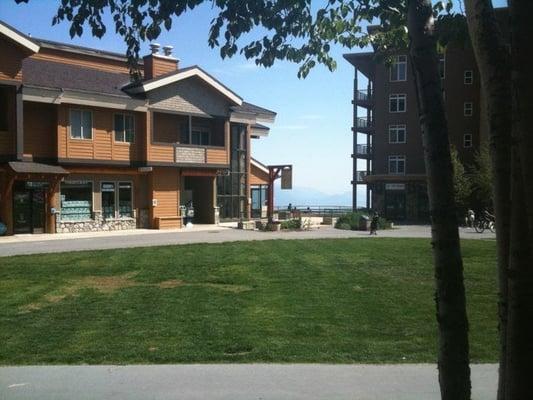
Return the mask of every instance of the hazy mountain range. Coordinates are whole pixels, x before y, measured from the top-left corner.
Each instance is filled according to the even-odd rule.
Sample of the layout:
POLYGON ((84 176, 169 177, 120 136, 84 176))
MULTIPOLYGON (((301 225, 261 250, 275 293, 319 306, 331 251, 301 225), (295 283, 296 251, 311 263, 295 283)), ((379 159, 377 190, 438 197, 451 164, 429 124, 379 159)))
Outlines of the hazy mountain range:
MULTIPOLYGON (((290 203, 294 206, 352 206, 352 192, 350 191, 337 194, 328 194, 312 188, 300 187, 294 187, 290 190, 281 190, 278 184, 275 189, 275 205, 282 207, 287 205, 290 203)), ((359 198, 359 206, 363 206, 362 202, 364 193, 360 193, 359 198)))

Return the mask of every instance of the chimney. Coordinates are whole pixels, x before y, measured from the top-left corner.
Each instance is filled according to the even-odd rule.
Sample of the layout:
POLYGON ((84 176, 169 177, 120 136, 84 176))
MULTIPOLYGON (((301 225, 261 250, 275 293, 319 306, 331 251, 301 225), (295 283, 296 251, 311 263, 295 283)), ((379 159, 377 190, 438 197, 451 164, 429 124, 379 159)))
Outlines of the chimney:
POLYGON ((161 46, 157 43, 150 43, 151 54, 143 57, 144 65, 144 76, 145 80, 156 78, 159 76, 178 70, 178 59, 172 56, 173 46, 167 45, 163 47, 164 55, 159 52, 161 46))

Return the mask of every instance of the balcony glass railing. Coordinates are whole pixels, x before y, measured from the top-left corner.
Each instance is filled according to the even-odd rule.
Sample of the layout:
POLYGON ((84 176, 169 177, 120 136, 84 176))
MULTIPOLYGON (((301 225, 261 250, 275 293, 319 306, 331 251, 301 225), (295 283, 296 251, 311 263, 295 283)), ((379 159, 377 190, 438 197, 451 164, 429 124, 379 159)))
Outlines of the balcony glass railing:
POLYGON ((369 172, 367 171, 356 171, 355 177, 356 182, 363 182, 365 178, 369 175, 369 172))
POLYGON ((355 98, 357 101, 364 102, 370 102, 372 98, 372 90, 356 90, 355 93, 355 98))
POLYGON ((371 154, 372 147, 368 145, 364 144, 357 144, 356 147, 356 154, 359 155, 366 155, 364 156, 371 154))
POLYGON ((370 117, 370 119, 366 117, 357 117, 356 120, 356 127, 362 129, 366 129, 371 128, 374 126, 374 122, 370 117))

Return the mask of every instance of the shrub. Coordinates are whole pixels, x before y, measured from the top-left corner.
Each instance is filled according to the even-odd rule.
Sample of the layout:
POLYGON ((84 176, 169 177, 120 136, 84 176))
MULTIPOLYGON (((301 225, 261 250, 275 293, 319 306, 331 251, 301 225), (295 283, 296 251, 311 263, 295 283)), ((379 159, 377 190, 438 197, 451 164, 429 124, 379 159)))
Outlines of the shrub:
POLYGON ((344 223, 337 223, 335 226, 336 229, 346 230, 350 230, 352 229, 350 224, 346 223, 342 222, 344 223))
MULTIPOLYGON (((335 229, 352 230, 359 230, 359 221, 362 216, 366 216, 370 218, 369 214, 362 211, 358 211, 345 214, 339 217, 335 225, 335 229)), ((391 229, 391 222, 382 217, 379 217, 378 224, 378 229, 391 229)))
POLYGON ((288 220, 281 222, 281 229, 290 230, 294 230, 301 229, 301 225, 302 225, 301 219, 292 219, 288 220))

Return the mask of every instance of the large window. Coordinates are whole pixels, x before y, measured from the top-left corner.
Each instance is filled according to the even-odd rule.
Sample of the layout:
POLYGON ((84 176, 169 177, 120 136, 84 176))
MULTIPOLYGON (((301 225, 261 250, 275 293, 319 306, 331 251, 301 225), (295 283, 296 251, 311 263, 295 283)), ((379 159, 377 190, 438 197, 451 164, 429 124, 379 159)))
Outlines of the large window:
POLYGON ((70 110, 70 132, 71 138, 82 139, 92 139, 92 112, 84 110, 70 110))
POLYGON ((392 113, 406 112, 406 94, 390 94, 389 99, 389 111, 392 113))
POLYGON ((92 182, 84 181, 67 181, 61 183, 60 189, 61 207, 61 220, 68 221, 73 221, 88 220, 92 218, 92 182))
POLYGON ((402 81, 406 81, 407 59, 406 55, 397 55, 394 59, 392 64, 390 68, 390 82, 402 81))
POLYGON ((204 145, 206 146, 211 145, 211 132, 209 128, 205 127, 197 127, 193 126, 192 129, 191 140, 193 145, 204 145))
POLYGON ((134 119, 133 115, 127 114, 114 114, 114 127, 115 141, 118 142, 133 143, 135 134, 134 119))
POLYGON ((464 102, 464 116, 472 116, 473 114, 473 103, 471 102, 464 102))
POLYGON ((9 131, 9 119, 10 115, 9 98, 9 93, 8 88, 0 87, 0 132, 5 132, 9 131))
POLYGON ((401 143, 405 143, 406 141, 406 125, 389 125, 389 143, 394 144, 401 143))
POLYGON ((132 190, 132 186, 131 182, 119 182, 119 193, 118 191, 119 199, 119 218, 129 217, 133 217, 133 213, 132 190))
POLYGON ((406 170, 405 166, 406 162, 405 160, 405 156, 401 155, 392 155, 394 156, 389 156, 388 160, 389 168, 389 174, 394 174, 401 175, 405 174, 405 170, 406 170))
POLYGON ((103 217, 107 219, 111 218, 115 218, 115 182, 101 182, 101 189, 102 209, 103 217))
POLYGON ((245 125, 236 124, 232 124, 230 142, 231 151, 230 168, 226 174, 217 178, 217 202, 220 209, 220 215, 221 219, 230 219, 234 220, 247 217, 247 200, 246 185, 247 167, 246 163, 247 145, 247 133, 245 125))

